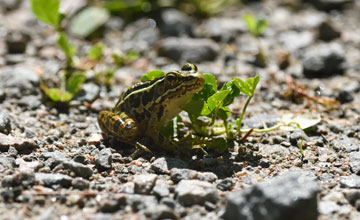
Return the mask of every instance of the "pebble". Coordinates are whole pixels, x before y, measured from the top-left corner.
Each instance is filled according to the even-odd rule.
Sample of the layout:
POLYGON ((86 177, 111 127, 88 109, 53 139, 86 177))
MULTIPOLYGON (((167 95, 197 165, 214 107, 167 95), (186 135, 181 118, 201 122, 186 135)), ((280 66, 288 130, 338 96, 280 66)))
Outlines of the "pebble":
POLYGON ((18 32, 13 32, 15 33, 10 33, 7 35, 5 40, 6 42, 8 53, 13 54, 20 54, 25 52, 26 48, 27 45, 30 40, 31 39, 29 35, 24 33, 18 32))
POLYGON ((14 119, 7 110, 2 110, 0 113, 0 132, 4 134, 9 134, 14 128, 14 126, 12 122, 14 119))
POLYGON ((293 146, 297 146, 298 140, 299 142, 302 138, 304 141, 308 141, 309 139, 309 138, 306 134, 302 129, 298 129, 294 131, 290 134, 290 142, 293 146))
POLYGON ((78 92, 74 98, 74 100, 80 101, 84 101, 90 103, 94 102, 98 97, 100 92, 100 87, 97 85, 93 83, 86 83, 82 85, 82 89, 78 92))
POLYGON ((161 41, 159 45, 158 52, 159 56, 163 56, 171 59, 178 62, 185 62, 185 61, 194 63, 198 63, 206 61, 213 61, 217 56, 220 50, 219 46, 213 41, 209 39, 198 39, 184 38, 170 37, 161 41))
POLYGON ((340 90, 336 96, 336 100, 338 100, 342 103, 348 103, 353 101, 354 99, 354 92, 344 88, 345 89, 340 90))
POLYGON ((340 178, 340 186, 343 188, 347 188, 360 189, 360 176, 353 174, 349 176, 344 176, 340 178))
POLYGON ((353 152, 349 153, 349 158, 350 168, 352 172, 358 175, 360 175, 360 152, 353 152))
POLYGON ((192 36, 193 34, 193 30, 192 26, 193 22, 189 16, 182 12, 173 8, 163 10, 160 14, 160 18, 159 27, 161 34, 169 36, 192 36))
POLYGON ((21 171, 9 176, 6 176, 2 181, 2 186, 5 187, 13 187, 20 186, 20 185, 26 188, 27 188, 35 183, 35 176, 33 172, 29 171, 21 171))
POLYGON ((309 46, 313 43, 314 39, 313 34, 310 32, 306 31, 302 32, 289 31, 287 32, 282 33, 279 35, 279 39, 282 44, 284 44, 285 48, 291 52, 295 52, 300 49, 309 46))
POLYGON ((93 172, 93 170, 89 167, 88 166, 77 162, 71 161, 66 161, 61 164, 63 168, 73 172, 78 176, 82 177, 86 179, 90 178, 92 176, 93 172))
POLYGON ((73 188, 81 190, 84 190, 89 188, 89 181, 80 177, 77 177, 72 180, 72 184, 73 188))
POLYGON ((341 137, 334 139, 331 143, 332 146, 337 149, 344 149, 346 153, 347 152, 349 153, 355 151, 359 151, 359 145, 358 140, 354 139, 355 138, 350 138, 345 135, 342 135, 341 137))
POLYGON ((217 186, 217 190, 218 189, 222 191, 228 191, 232 190, 235 184, 234 180, 233 180, 230 178, 226 178, 222 180, 217 184, 216 188, 217 186))
POLYGON ((206 19, 204 26, 204 32, 205 36, 209 37, 216 41, 225 42, 230 42, 234 41, 239 34, 244 32, 247 30, 246 27, 245 23, 241 22, 240 23, 238 18, 211 18, 207 20, 206 19))
POLYGON ((216 174, 215 174, 211 172, 198 172, 194 170, 188 169, 182 169, 174 168, 170 170, 170 177, 173 182, 176 183, 180 182, 182 180, 188 180, 195 179, 203 181, 212 182, 214 182, 217 178, 216 174))
POLYGON ((17 151, 22 152, 29 152, 37 148, 37 141, 32 139, 25 139, 14 137, 10 135, 5 135, 1 133, 0 134, 0 151, 8 151, 9 147, 14 147, 17 151))
POLYGON ((180 204, 184 205, 185 206, 191 206, 197 204, 202 205, 207 201, 214 203, 216 203, 217 199, 218 199, 218 195, 216 187, 212 184, 208 182, 197 180, 181 180, 176 187, 175 190, 176 197, 180 204))
POLYGON ((322 40, 327 42, 338 38, 341 36, 341 32, 338 31, 330 21, 323 21, 318 28, 318 38, 322 40))
POLYGON ((347 65, 345 57, 345 53, 343 48, 340 44, 336 43, 331 43, 327 44, 325 43, 320 44, 308 48, 304 51, 303 58, 303 73, 305 77, 310 78, 324 77, 324 78, 339 74, 343 74, 347 65))
POLYGON ((254 116, 246 118, 242 121, 246 129, 247 128, 256 128, 260 129, 264 128, 264 125, 265 123, 268 128, 273 126, 277 124, 278 122, 278 115, 273 115, 262 113, 264 114, 258 114, 254 116))
POLYGON ((185 161, 175 158, 169 158, 161 157, 159 158, 158 158, 154 161, 152 163, 150 167, 155 173, 160 174, 169 174, 169 170, 176 167, 177 168, 188 168, 188 163, 185 162, 185 161))
POLYGON ((159 198, 161 198, 168 197, 170 193, 170 191, 168 185, 166 183, 162 183, 159 181, 158 180, 152 190, 154 195, 159 198))
POLYGON ((69 188, 71 185, 73 178, 72 178, 69 176, 62 174, 41 173, 35 173, 35 179, 38 181, 42 182, 45 186, 50 187, 57 185, 59 185, 65 188, 69 188))
POLYGON ((99 169, 101 171, 109 169, 113 168, 112 167, 112 156, 111 149, 109 148, 105 148, 100 151, 98 155, 95 156, 95 164, 98 170, 99 169))
POLYGON ((150 194, 151 191, 155 185, 156 181, 158 177, 156 174, 142 174, 140 175, 135 175, 133 180, 135 193, 142 194, 150 194))
POLYGON ((275 219, 294 219, 298 220, 303 219, 315 220, 318 218, 317 203, 317 194, 319 190, 319 186, 317 182, 310 178, 307 173, 295 172, 290 172, 270 180, 264 181, 239 191, 229 193, 227 197, 227 202, 226 209, 222 217, 225 219, 266 219, 270 220, 275 219))

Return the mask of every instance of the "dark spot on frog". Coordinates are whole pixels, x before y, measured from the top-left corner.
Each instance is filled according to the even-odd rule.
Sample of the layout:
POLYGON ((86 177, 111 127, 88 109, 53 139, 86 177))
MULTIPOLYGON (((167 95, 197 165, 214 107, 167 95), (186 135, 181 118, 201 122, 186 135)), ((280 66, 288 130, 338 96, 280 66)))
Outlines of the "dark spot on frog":
POLYGON ((149 90, 151 91, 145 92, 144 93, 142 96, 142 105, 145 106, 151 101, 152 101, 153 93, 154 93, 153 91, 154 89, 149 90))
POLYGON ((164 107, 160 105, 159 108, 158 113, 157 111, 157 115, 158 121, 160 121, 164 112, 164 107))
POLYGON ((130 104, 132 108, 138 108, 140 105, 140 97, 138 96, 131 96, 129 99, 130 104))
POLYGON ((117 132, 121 123, 121 120, 123 120, 119 118, 114 122, 113 129, 117 134, 117 132))

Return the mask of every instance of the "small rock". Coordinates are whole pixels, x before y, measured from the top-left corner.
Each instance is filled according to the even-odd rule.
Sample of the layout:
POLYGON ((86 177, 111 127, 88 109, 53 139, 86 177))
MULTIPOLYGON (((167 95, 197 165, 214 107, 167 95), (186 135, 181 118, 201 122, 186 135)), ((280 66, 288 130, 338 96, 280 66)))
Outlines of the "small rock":
POLYGON ((105 195, 107 196, 100 196, 102 197, 98 205, 98 210, 102 212, 111 213, 118 211, 119 209, 123 209, 123 208, 126 204, 126 203, 128 196, 124 194, 114 194, 116 195, 110 194, 105 195))
POLYGON ((161 204, 150 204, 144 211, 145 216, 146 216, 150 219, 170 219, 174 220, 178 219, 177 215, 176 214, 172 209, 165 205, 161 204))
POLYGON ((234 41, 237 36, 241 33, 245 32, 246 31, 246 27, 245 23, 241 22, 240 23, 238 18, 211 18, 206 21, 205 25, 205 29, 204 31, 206 36, 211 38, 216 41, 225 42, 230 42, 234 41))
POLYGON ((290 134, 290 142, 293 146, 297 146, 297 142, 301 140, 302 139, 306 141, 310 140, 309 139, 309 138, 306 134, 302 129, 298 129, 294 131, 290 134))
POLYGON ((47 152, 43 153, 40 157, 46 159, 47 159, 51 158, 60 160, 64 161, 67 160, 66 155, 65 153, 58 151, 54 151, 52 152, 47 152))
POLYGON ((329 201, 320 201, 319 204, 319 212, 323 215, 328 215, 333 214, 341 210, 341 206, 336 203, 337 202, 329 201))
POLYGON ((174 158, 168 158, 162 157, 157 159, 151 164, 151 168, 155 173, 160 174, 169 174, 169 170, 176 167, 177 168, 188 168, 188 164, 182 160, 174 158))
POLYGON ((266 124, 267 127, 271 127, 277 124, 278 122, 278 115, 263 114, 259 114, 248 118, 246 118, 241 122, 243 122, 245 127, 248 128, 260 128, 258 129, 264 128, 264 124, 266 124))
POLYGON ((149 194, 155 185, 157 179, 157 175, 155 174, 143 174, 139 175, 135 175, 133 181, 135 185, 134 191, 135 189, 135 193, 142 194, 149 194))
POLYGON ((212 184, 208 182, 196 180, 181 180, 177 186, 175 190, 176 198, 178 199, 179 203, 185 206, 191 206, 197 204, 202 205, 207 201, 214 203, 216 203, 217 199, 218 199, 218 195, 216 187, 212 184))
POLYGON ((159 56, 167 57, 176 61, 185 61, 189 62, 198 63, 205 61, 214 61, 218 54, 220 49, 218 45, 214 41, 207 39, 201 39, 181 38, 171 37, 163 40, 160 43, 158 51, 159 56))
POLYGON ((14 128, 14 126, 11 122, 14 118, 12 117, 8 111, 4 110, 0 112, 0 132, 5 134, 9 134, 14 128))
POLYGON ((67 162, 63 162, 62 164, 65 170, 66 169, 67 169, 75 173, 76 175, 87 179, 91 177, 93 173, 93 170, 89 167, 80 163, 72 161, 65 161, 67 162))
POLYGON ((198 172, 194 170, 188 169, 182 169, 174 168, 170 170, 170 177, 173 182, 176 183, 180 182, 182 180, 188 180, 195 179, 203 181, 212 182, 214 182, 217 178, 217 177, 214 173, 210 172, 198 172))
POLYGON ((24 53, 26 49, 27 44, 30 40, 30 36, 24 33, 18 32, 13 32, 15 33, 11 33, 6 36, 6 43, 9 55, 10 54, 17 54, 24 53))
POLYGON ((359 147, 358 140, 354 139, 355 138, 350 138, 345 135, 343 135, 339 138, 335 139, 331 142, 331 145, 335 148, 340 149, 344 149, 346 153, 347 152, 359 151, 359 147))
POLYGON ((35 176, 33 172, 29 171, 22 171, 9 176, 7 176, 3 179, 2 184, 3 187, 14 187, 22 185, 23 186, 26 188, 32 185, 34 185, 35 181, 35 176))
POLYGON ((45 186, 50 187, 55 185, 59 185, 63 187, 68 188, 70 187, 73 179, 69 176, 61 174, 40 173, 35 173, 35 176, 36 180, 41 182, 44 183, 45 186))
POLYGON ((21 151, 25 152, 29 152, 33 150, 37 147, 37 143, 35 140, 29 139, 25 139, 14 137, 9 135, 5 135, 1 133, 0 134, 0 151, 8 151, 9 147, 13 147, 17 150, 21 152, 21 151))
POLYGON ((218 189, 222 191, 228 191, 232 190, 234 185, 235 185, 235 183, 231 178, 227 178, 222 180, 217 184, 216 188, 217 186, 217 190, 218 189))
POLYGON ((72 185, 75 189, 84 190, 89 188, 89 181, 84 179, 80 177, 77 177, 72 180, 72 185))
POLYGON ((312 33, 307 31, 303 32, 288 31, 290 32, 285 32, 280 34, 279 39, 282 44, 284 44, 285 47, 288 51, 293 52, 294 52, 300 49, 308 46, 312 44, 314 40, 313 34, 312 33))
POLYGON ((138 212, 138 211, 147 209, 149 207, 153 207, 154 204, 158 204, 156 197, 154 196, 140 195, 136 194, 134 195, 130 195, 128 196, 126 201, 127 205, 131 206, 133 212, 138 212))
POLYGON ((329 21, 324 21, 323 24, 322 22, 318 28, 318 38, 324 41, 328 42, 340 37, 341 33, 336 29, 335 28, 329 21))
POLYGON ((343 90, 340 90, 336 97, 336 100, 338 100, 342 103, 348 103, 353 101, 354 99, 353 93, 355 92, 351 91, 350 91, 346 89, 341 89, 343 90))
POLYGON ((14 158, 1 155, 0 156, 0 170, 4 170, 13 169, 15 167, 16 163, 14 158))
POLYGON ((327 77, 332 76, 338 74, 343 74, 346 68, 345 52, 341 45, 337 43, 332 43, 328 44, 319 44, 315 46, 307 48, 304 53, 303 58, 303 73, 306 77, 310 78, 323 77, 327 77))
POLYGON ((353 174, 349 176, 345 176, 341 177, 340 182, 340 186, 343 188, 349 188, 360 189, 360 176, 353 174))
POLYGON ((113 168, 112 167, 112 154, 110 149, 109 148, 105 148, 104 150, 103 148, 95 158, 95 164, 100 171, 104 170, 113 168))
POLYGON ((360 152, 353 152, 349 153, 349 158, 350 168, 352 172, 358 175, 360 175, 360 152))
POLYGON ((152 190, 154 195, 158 197, 159 198, 168 197, 170 193, 169 189, 167 184, 163 183, 160 183, 158 180, 152 190))
POLYGON ((84 101, 90 103, 91 103, 97 99, 99 95, 100 91, 100 90, 99 86, 93 83, 85 83, 84 85, 83 83, 82 89, 78 92, 74 98, 75 100, 80 101, 84 101))
POLYGON ((22 107, 26 107, 27 110, 34 110, 39 109, 42 103, 41 101, 41 97, 39 96, 30 95, 28 96, 24 96, 18 101, 18 105, 22 107))
POLYGON ((359 202, 360 200, 360 191, 356 189, 356 190, 354 189, 352 190, 346 190, 344 193, 345 198, 347 199, 350 204, 354 206, 358 200, 359 202))
POLYGON ((183 35, 191 36, 193 35, 192 26, 193 22, 191 21, 190 17, 185 14, 184 13, 173 8, 169 8, 162 11, 160 15, 161 19, 160 18, 159 26, 160 30, 163 35, 174 36, 185 36, 183 35))
POLYGON ((297 172, 291 172, 275 178, 271 180, 259 183, 240 191, 229 193, 227 197, 227 205, 223 217, 225 219, 266 219, 270 220, 281 219, 293 219, 298 220, 303 219, 316 220, 318 216, 317 203, 317 194, 319 190, 319 185, 311 178, 306 175, 308 174, 297 172))

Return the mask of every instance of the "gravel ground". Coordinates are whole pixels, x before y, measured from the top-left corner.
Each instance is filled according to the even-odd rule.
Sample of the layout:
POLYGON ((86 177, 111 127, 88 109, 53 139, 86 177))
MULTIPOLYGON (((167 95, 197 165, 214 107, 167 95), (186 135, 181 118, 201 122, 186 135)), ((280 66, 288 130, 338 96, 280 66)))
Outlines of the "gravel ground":
MULTIPOLYGON (((113 84, 108 88, 94 84, 94 76, 89 76, 82 90, 71 103, 66 111, 57 108, 44 97, 40 89, 40 75, 46 79, 56 78, 56 74, 64 65, 64 56, 56 46, 56 34, 51 28, 36 20, 31 12, 28 1, 8 0, 0 1, 0 219, 222 219, 360 219, 360 28, 360 0, 328 0, 250 1, 245 5, 232 7, 215 17, 201 19, 187 15, 175 9, 162 10, 153 18, 145 17, 127 21, 113 15, 102 30, 101 40, 106 46, 105 53, 110 54, 115 50, 126 51, 135 50, 141 58, 116 70, 113 84), (195 154, 187 158, 169 155, 158 151, 136 158, 129 157, 134 150, 119 144, 115 146, 102 141, 96 118, 100 110, 113 107, 120 94, 148 70, 157 69, 167 70, 178 69, 185 62, 196 63, 200 71, 213 73, 222 84, 235 76, 244 79, 257 73, 262 77, 255 96, 248 109, 244 126, 251 127, 271 126, 277 117, 290 113, 295 115, 310 112, 319 114, 322 120, 310 131, 276 131, 264 134, 252 134, 237 147, 241 150, 223 153, 195 154), (249 35, 241 17, 246 11, 267 19, 269 26, 259 41, 249 35), (260 43, 268 57, 266 66, 255 58, 260 43), (303 138, 305 159, 302 159, 297 144, 303 138), (321 102, 331 103, 325 107, 321 102)), ((84 57, 92 42, 70 37, 79 49, 79 57, 84 57)), ((62 6, 72 5, 68 15, 76 14, 87 2, 63 0, 62 6)), ((235 113, 246 100, 240 96, 231 107, 235 113)))

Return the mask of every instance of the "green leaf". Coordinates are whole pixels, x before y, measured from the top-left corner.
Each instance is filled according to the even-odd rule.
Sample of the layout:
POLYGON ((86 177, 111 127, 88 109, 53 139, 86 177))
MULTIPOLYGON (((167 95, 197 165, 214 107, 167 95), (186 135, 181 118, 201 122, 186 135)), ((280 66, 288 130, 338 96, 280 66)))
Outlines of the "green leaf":
POLYGON ((205 83, 203 84, 207 84, 210 85, 213 91, 216 92, 217 90, 217 82, 215 76, 211 75, 213 74, 206 73, 204 75, 203 73, 204 80, 205 78, 205 83))
POLYGON ((146 73, 146 74, 142 76, 140 80, 143 81, 149 81, 155 79, 164 75, 166 74, 163 71, 159 70, 152 70, 154 71, 150 71, 146 73))
POLYGON ((73 61, 73 57, 75 54, 76 50, 74 45, 70 44, 65 33, 63 32, 58 32, 58 38, 57 43, 61 50, 64 52, 67 59, 68 66, 69 65, 71 65, 73 61))
POLYGON ((236 82, 238 88, 239 88, 241 92, 250 97, 252 97, 253 96, 257 85, 260 79, 260 78, 257 74, 257 76, 250 78, 248 78, 245 82, 240 79, 236 78, 233 79, 235 83, 236 82))
POLYGON ((227 119, 230 115, 230 110, 226 107, 221 107, 218 111, 217 113, 220 119, 222 119, 224 121, 228 120, 227 119))
POLYGON ((227 140, 223 137, 218 137, 214 138, 211 138, 207 143, 207 147, 215 149, 221 152, 224 152, 227 148, 227 140))
POLYGON ((139 57, 139 56, 136 51, 131 50, 127 52, 125 58, 125 62, 129 62, 134 61, 140 58, 139 57))
POLYGON ((66 83, 66 91, 74 95, 81 90, 81 88, 86 79, 86 76, 84 74, 80 73, 75 73, 70 76, 66 83))
POLYGON ((240 90, 238 85, 234 80, 230 80, 232 81, 225 83, 221 89, 222 90, 226 90, 230 91, 229 95, 224 99, 223 106, 227 106, 233 103, 235 97, 236 97, 240 94, 240 90))
POLYGON ((70 93, 66 91, 61 91, 60 89, 56 88, 50 88, 47 93, 47 95, 52 101, 59 102, 69 102, 73 98, 73 94, 70 93))
POLYGON ((92 46, 89 52, 88 51, 88 55, 89 59, 94 60, 99 60, 101 59, 103 55, 103 52, 104 44, 100 42, 92 46))
POLYGON ((216 108, 218 108, 221 106, 222 102, 230 92, 231 91, 225 90, 224 91, 220 91, 211 96, 207 101, 207 105, 204 105, 204 107, 201 113, 201 115, 207 116, 208 115, 216 108))
POLYGON ((57 28, 59 21, 59 14, 60 0, 31 0, 31 8, 33 12, 37 18, 38 19, 56 28, 57 28))
POLYGON ((268 25, 267 21, 263 19, 258 19, 254 16, 250 14, 244 14, 242 18, 246 24, 249 31, 252 36, 257 37, 260 35, 261 35, 268 25))
POLYGON ((200 116, 201 113, 203 109, 205 104, 204 100, 200 99, 193 99, 185 106, 184 111, 188 112, 188 113, 196 116, 200 116))
POLYGON ((96 7, 89 7, 83 10, 72 19, 70 23, 70 32, 74 35, 79 37, 86 38, 100 27, 106 23, 110 16, 110 15, 107 9, 96 7))

